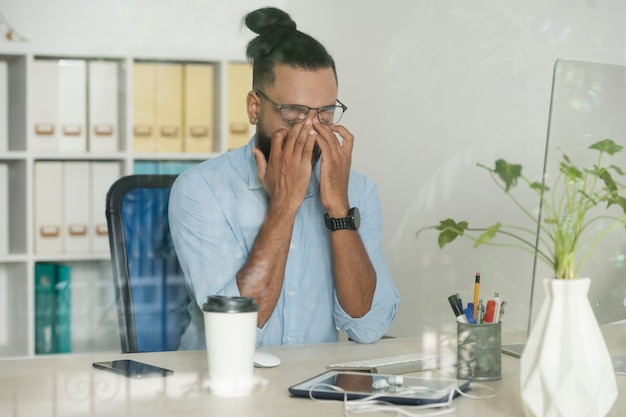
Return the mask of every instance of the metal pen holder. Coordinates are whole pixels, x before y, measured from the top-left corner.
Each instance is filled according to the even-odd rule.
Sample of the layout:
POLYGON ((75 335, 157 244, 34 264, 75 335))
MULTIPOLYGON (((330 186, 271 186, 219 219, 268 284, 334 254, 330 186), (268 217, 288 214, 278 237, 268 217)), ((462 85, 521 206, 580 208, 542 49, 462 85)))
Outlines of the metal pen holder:
POLYGON ((502 378, 501 369, 501 322, 493 324, 475 324, 457 323, 457 378, 462 379, 468 379, 478 381, 487 381, 498 380, 502 378))

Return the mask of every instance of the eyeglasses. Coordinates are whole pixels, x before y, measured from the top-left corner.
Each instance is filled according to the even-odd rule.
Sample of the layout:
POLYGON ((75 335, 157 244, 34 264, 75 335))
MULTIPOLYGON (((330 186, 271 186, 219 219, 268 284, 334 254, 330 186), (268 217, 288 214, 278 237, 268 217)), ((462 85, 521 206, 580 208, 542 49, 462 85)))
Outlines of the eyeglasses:
POLYGON ((318 108, 313 108, 302 105, 288 104, 280 105, 275 102, 260 90, 256 89, 255 92, 274 105, 276 109, 280 112, 283 121, 289 123, 293 123, 299 120, 303 120, 311 110, 315 110, 319 120, 322 124, 330 125, 337 124, 341 119, 347 108, 341 101, 337 100, 338 105, 326 106, 318 108))

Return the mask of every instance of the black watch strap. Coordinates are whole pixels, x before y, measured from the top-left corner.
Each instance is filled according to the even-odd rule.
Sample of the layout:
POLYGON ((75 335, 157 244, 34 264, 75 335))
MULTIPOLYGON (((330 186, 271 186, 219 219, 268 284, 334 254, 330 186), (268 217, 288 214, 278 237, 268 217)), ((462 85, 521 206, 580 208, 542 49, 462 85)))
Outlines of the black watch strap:
POLYGON ((325 225, 328 229, 332 231, 341 230, 357 230, 360 224, 360 214, 358 208, 352 207, 349 211, 348 216, 343 218, 330 218, 327 212, 324 216, 325 225))

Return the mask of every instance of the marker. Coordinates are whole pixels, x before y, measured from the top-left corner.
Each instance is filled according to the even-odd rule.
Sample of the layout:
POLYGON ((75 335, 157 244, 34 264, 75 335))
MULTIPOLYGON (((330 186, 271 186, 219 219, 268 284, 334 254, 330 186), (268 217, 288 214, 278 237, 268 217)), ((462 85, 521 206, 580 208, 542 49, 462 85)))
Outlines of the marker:
POLYGON ((476 322, 479 324, 483 324, 483 318, 485 310, 482 299, 480 301, 479 299, 479 304, 478 306, 476 322))
POLYGON ((496 302, 493 300, 488 300, 483 318, 484 322, 487 323, 493 323, 494 321, 495 316, 496 302))
POLYGON ((468 303, 468 307, 464 310, 465 315, 469 324, 476 324, 476 322, 473 316, 473 307, 470 305, 473 303, 468 303))
POLYGON ((457 296, 456 295, 452 295, 448 297, 449 302, 452 308, 456 318, 458 322, 462 323, 466 323, 468 322, 461 308, 459 308, 457 296))
POLYGON ((477 317, 479 298, 480 278, 480 273, 477 272, 475 278, 473 306, 473 314, 475 320, 477 317))
POLYGON ((457 301, 460 311, 464 310, 463 309, 463 303, 461 297, 459 293, 456 293, 457 301))

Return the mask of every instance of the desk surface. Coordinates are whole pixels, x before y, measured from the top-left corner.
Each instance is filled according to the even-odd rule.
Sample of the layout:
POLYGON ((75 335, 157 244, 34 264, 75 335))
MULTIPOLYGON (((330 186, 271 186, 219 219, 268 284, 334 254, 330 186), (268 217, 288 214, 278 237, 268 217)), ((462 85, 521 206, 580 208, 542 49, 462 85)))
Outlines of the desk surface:
MULTIPOLYGON (((361 345, 351 342, 264 348, 282 358, 282 364, 275 368, 255 369, 255 376, 268 382, 265 386, 249 396, 238 398, 221 398, 210 395, 207 388, 207 366, 205 351, 190 351, 118 355, 114 354, 62 355, 19 360, 0 361, 0 416, 24 417, 39 416, 148 416, 152 417, 189 415, 198 416, 344 416, 341 403, 315 402, 308 399, 290 397, 287 387, 325 371, 327 363, 387 356, 422 350, 419 338, 383 339, 372 345, 361 345), (130 358, 174 370, 174 374, 165 378, 130 379, 92 368, 92 362, 116 359, 130 358)), ((519 394, 519 359, 503 354, 503 378, 499 381, 482 383, 498 391, 495 398, 479 400, 461 397, 454 400, 455 412, 449 415, 504 417, 523 416, 519 394)), ((624 416, 626 408, 626 376, 617 376, 619 396, 609 416, 624 416)), ((607 343, 612 351, 618 346, 624 353, 625 325, 617 334, 618 338, 607 338, 607 343)), ((455 368, 420 373, 420 375, 455 377, 455 368)), ((481 395, 480 389, 473 389, 472 394, 481 395)), ((373 413, 369 415, 389 415, 373 413)))

